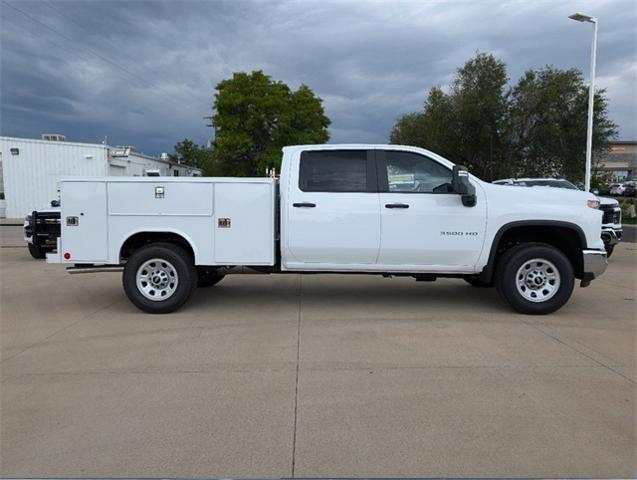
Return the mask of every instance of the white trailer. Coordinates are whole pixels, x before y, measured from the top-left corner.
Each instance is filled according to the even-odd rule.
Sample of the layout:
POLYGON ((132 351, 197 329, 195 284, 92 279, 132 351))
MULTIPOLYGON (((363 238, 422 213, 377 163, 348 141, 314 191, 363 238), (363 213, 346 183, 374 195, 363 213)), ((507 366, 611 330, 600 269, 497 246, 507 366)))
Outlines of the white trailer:
POLYGON ((229 273, 243 272, 278 273, 360 273, 415 277, 418 281, 454 276, 480 287, 495 286, 506 301, 521 313, 542 314, 557 310, 569 299, 576 279, 585 287, 606 269, 606 253, 600 236, 602 216, 597 198, 590 193, 546 187, 507 187, 485 183, 433 152, 413 147, 390 145, 319 145, 284 147, 280 182, 270 178, 78 178, 62 180, 61 237, 57 239, 57 252, 46 255, 49 262, 68 264, 70 272, 90 272, 123 268, 124 289, 130 300, 143 311, 158 313, 174 311, 186 301, 196 286, 212 286, 229 273))

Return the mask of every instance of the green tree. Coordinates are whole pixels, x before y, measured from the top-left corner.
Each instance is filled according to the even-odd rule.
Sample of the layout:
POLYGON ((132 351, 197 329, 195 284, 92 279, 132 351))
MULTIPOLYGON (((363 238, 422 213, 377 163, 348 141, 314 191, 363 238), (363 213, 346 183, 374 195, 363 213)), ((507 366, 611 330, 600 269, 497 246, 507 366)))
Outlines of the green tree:
MULTIPOLYGON (((520 176, 561 175, 575 181, 582 181, 584 174, 586 143, 588 96, 588 87, 584 82, 581 72, 575 69, 563 70, 548 66, 542 69, 527 71, 513 88, 510 95, 507 121, 509 132, 509 147, 508 156, 512 164, 511 173, 520 176)), ((617 127, 608 117, 607 109, 608 103, 604 90, 597 90, 594 99, 593 139, 593 154, 597 157, 609 149, 611 139, 617 134, 617 127)))
POLYGON ((183 141, 177 143, 174 147, 174 153, 169 155, 169 159, 176 164, 177 162, 199 168, 204 168, 206 164, 210 162, 212 158, 212 149, 198 145, 186 137, 183 141))
POLYGON ((424 104, 423 112, 405 115, 398 120, 390 135, 390 143, 404 143, 428 148, 470 168, 475 174, 483 178, 497 177, 500 172, 502 152, 504 147, 503 135, 504 127, 503 120, 507 109, 505 91, 507 80, 505 64, 491 55, 479 53, 458 70, 449 94, 445 94, 440 87, 432 87, 424 104))
MULTIPOLYGON (((584 174, 588 89, 579 70, 561 70, 548 66, 542 69, 526 71, 513 88, 507 88, 506 65, 491 55, 480 53, 459 69, 448 94, 437 87, 431 88, 422 112, 408 114, 398 119, 390 135, 390 142, 418 145, 435 151, 458 163, 466 164, 478 177, 488 180, 510 176, 535 176, 562 175, 574 181, 580 181, 584 174)), ((608 117, 608 103, 604 89, 596 92, 593 137, 594 153, 599 155, 609 148, 609 143, 617 132, 617 127, 608 117)))
MULTIPOLYGON (((408 145, 421 146, 430 145, 429 136, 429 131, 427 127, 426 116, 424 113, 416 112, 405 114, 398 118, 390 133, 390 142, 394 144, 403 145, 408 145)), ((432 150, 434 146, 429 146, 432 150)))
POLYGON ((224 175, 243 176, 264 175, 266 168, 280 168, 281 148, 286 145, 311 143, 316 144, 325 143, 329 138, 328 127, 331 121, 324 113, 322 102, 307 86, 302 85, 295 92, 282 82, 273 80, 261 71, 254 71, 250 73, 235 73, 231 79, 224 80, 218 84, 214 107, 216 113, 212 119, 216 132, 213 154, 214 168, 224 175))
POLYGON ((492 179, 501 175, 503 140, 504 117, 507 109, 505 89, 508 80, 504 63, 491 55, 480 53, 459 69, 451 88, 451 102, 454 107, 452 130, 456 135, 456 140, 448 139, 449 142, 457 143, 457 160, 467 166, 480 177, 492 179))
POLYGON ((454 131, 455 116, 450 97, 444 94, 440 88, 435 87, 430 90, 428 97, 425 101, 423 112, 406 114, 398 120, 390 135, 390 142, 396 144, 405 144, 425 147, 445 156, 456 157, 457 153, 455 149, 457 139, 453 139, 454 131))

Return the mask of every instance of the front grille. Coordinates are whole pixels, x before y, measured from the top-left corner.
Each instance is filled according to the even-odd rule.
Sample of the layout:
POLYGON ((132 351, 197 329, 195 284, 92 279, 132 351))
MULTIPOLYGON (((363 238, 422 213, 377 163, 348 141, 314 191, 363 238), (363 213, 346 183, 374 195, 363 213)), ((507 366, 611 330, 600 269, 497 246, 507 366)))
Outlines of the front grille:
POLYGON ((602 224, 620 223, 621 219, 621 212, 618 210, 616 211, 614 206, 600 206, 600 210, 602 210, 603 214, 602 220, 602 224))
POLYGON ((604 211, 603 213, 602 222, 603 224, 612 223, 613 223, 614 213, 613 211, 604 211))
POLYGON ((35 233, 33 239, 33 243, 37 245, 41 245, 50 244, 55 245, 57 238, 61 235, 60 219, 61 215, 60 212, 45 212, 40 213, 34 212, 31 221, 31 231, 35 233))

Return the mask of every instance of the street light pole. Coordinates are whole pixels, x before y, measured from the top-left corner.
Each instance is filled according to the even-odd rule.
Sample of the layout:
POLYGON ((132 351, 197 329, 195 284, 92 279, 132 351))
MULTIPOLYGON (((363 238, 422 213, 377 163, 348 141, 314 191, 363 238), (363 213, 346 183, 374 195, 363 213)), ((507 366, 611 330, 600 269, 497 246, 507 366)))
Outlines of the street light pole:
POLYGON ((590 81, 588 107, 587 133, 586 154, 585 187, 586 192, 590 191, 592 155, 592 137, 593 125, 594 103, 595 74, 596 66, 597 28, 598 30, 598 19, 589 15, 577 13, 568 17, 575 21, 592 23, 593 31, 591 51, 590 72, 590 81))

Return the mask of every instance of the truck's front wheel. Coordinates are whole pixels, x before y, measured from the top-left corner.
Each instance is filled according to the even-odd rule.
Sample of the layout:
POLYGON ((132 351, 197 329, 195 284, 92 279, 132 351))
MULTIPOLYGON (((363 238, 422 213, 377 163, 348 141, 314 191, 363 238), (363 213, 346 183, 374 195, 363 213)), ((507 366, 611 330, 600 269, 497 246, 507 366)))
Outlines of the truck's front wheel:
POLYGON ((124 268, 123 281, 124 290, 133 304, 142 310, 151 313, 168 313, 176 310, 184 304, 191 294, 197 282, 197 274, 191 257, 179 246, 166 243, 156 243, 138 249, 130 256, 124 268))
POLYGON ((538 243, 519 244, 505 252, 499 262, 496 277, 496 287, 500 295, 517 311, 527 314, 546 314, 556 311, 566 303, 572 294, 574 283, 574 270, 568 258, 559 250, 549 245, 538 243))

